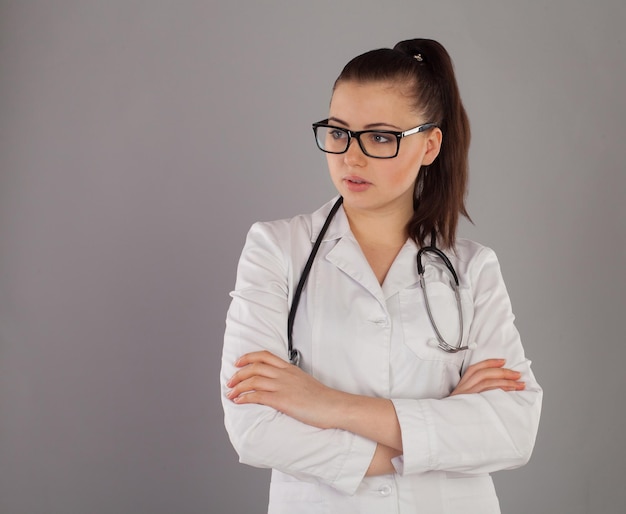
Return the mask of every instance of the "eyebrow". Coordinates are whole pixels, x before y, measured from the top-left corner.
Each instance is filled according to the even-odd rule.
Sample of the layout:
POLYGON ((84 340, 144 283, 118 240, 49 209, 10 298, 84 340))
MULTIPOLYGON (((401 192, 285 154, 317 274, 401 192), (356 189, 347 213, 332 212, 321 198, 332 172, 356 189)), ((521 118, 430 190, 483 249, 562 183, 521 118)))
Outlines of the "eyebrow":
MULTIPOLYGON (((378 128, 382 126, 389 127, 396 129, 401 131, 402 129, 395 125, 383 122, 376 123, 371 123, 365 126, 365 130, 378 128)), ((336 117, 329 117, 328 120, 333 121, 348 127, 349 125, 348 123, 336 117)))

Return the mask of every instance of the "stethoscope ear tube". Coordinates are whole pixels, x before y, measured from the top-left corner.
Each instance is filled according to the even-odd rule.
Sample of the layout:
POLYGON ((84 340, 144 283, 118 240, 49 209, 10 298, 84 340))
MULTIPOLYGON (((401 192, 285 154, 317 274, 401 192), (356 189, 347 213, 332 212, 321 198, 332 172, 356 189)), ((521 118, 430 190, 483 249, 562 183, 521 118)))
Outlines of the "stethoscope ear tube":
POLYGON ((313 263, 324 236, 333 218, 343 201, 343 197, 340 196, 332 207, 320 232, 314 244, 306 264, 301 275, 295 291, 292 303, 289 311, 288 320, 288 357, 291 364, 299 366, 301 357, 299 351, 293 348, 293 341, 292 336, 295 317, 303 288, 307 280, 313 263))

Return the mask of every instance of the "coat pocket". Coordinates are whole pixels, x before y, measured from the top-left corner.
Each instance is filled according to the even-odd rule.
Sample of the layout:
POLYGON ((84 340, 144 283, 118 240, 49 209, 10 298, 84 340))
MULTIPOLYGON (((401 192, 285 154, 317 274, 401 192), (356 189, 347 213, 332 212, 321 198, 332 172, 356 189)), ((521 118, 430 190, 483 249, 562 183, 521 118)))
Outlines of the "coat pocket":
MULTIPOLYGON (((404 342, 419 359, 426 361, 437 361, 461 367, 466 351, 454 353, 447 352, 439 347, 436 333, 429 317, 422 287, 417 283, 415 286, 404 290, 399 293, 399 298, 404 342)), ((443 282, 430 280, 427 284, 427 292, 430 311, 437 328, 447 343, 452 346, 457 346, 461 325, 463 334, 462 346, 467 345, 470 326, 473 316, 473 305, 469 289, 463 287, 459 289, 461 302, 462 320, 459 320, 459 311, 454 292, 451 286, 443 282)))

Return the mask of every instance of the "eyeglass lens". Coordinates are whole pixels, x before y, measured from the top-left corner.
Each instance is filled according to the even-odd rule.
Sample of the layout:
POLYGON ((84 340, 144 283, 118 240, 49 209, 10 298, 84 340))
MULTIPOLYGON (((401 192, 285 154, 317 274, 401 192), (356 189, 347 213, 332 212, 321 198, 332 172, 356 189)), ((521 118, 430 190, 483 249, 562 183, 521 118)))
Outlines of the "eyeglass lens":
MULTIPOLYGON (((363 151, 368 155, 374 157, 391 157, 395 156, 398 150, 398 139, 395 135, 382 132, 371 131, 361 132, 357 138, 363 151)), ((320 149, 326 152, 339 154, 346 152, 350 141, 350 136, 348 132, 342 129, 334 127, 317 126, 316 129, 316 135, 317 143, 320 149)))

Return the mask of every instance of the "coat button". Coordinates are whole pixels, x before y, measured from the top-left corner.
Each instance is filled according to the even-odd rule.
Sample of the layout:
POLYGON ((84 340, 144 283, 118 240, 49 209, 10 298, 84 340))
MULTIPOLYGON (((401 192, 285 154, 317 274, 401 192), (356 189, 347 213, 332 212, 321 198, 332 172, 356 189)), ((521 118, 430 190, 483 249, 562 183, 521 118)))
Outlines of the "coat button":
POLYGON ((390 485, 386 484, 385 485, 381 485, 378 490, 381 496, 389 496, 391 493, 392 489, 390 485))

